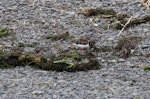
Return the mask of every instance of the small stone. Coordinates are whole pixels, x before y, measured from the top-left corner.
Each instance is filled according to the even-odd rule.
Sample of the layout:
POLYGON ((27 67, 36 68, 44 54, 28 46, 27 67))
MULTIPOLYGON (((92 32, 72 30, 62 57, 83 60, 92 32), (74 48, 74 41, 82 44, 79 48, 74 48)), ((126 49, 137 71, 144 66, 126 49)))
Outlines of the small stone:
POLYGON ((107 39, 110 41, 115 40, 113 39, 115 38, 111 37, 107 39))
POLYGON ((39 95, 41 95, 45 93, 41 91, 40 91, 33 91, 32 94, 39 95))
POLYGON ((105 62, 107 61, 102 59, 101 62, 105 62))
POLYGON ((53 91, 51 89, 46 92, 49 94, 53 94, 53 91))
POLYGON ((127 65, 131 65, 131 62, 127 61, 126 63, 127 65))
POLYGON ((120 62, 125 62, 125 59, 121 58, 117 60, 120 62))
POLYGON ((72 16, 73 16, 77 13, 69 11, 65 13, 69 15, 72 16))
POLYGON ((97 27, 99 25, 95 23, 93 25, 97 27))
POLYGON ((144 45, 143 44, 142 49, 146 49, 150 47, 150 45, 144 45))
POLYGON ((116 63, 117 63, 117 60, 114 59, 109 62, 116 63))
POLYGON ((55 94, 53 94, 53 98, 55 99, 59 97, 55 94))
POLYGON ((144 33, 149 32, 149 29, 145 28, 143 30, 144 33))

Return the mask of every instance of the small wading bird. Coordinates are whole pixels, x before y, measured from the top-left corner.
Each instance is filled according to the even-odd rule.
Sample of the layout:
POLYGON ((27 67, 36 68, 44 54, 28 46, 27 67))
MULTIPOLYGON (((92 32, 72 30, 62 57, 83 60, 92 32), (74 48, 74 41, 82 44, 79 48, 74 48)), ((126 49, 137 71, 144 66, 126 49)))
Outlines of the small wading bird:
POLYGON ((121 55, 120 56, 124 58, 126 58, 130 55, 132 55, 135 49, 135 44, 131 43, 128 43, 122 46, 121 55))
POLYGON ((81 49, 82 53, 80 54, 85 55, 86 55, 88 50, 92 50, 95 46, 96 41, 95 40, 88 37, 84 37, 82 38, 77 40, 76 43, 72 43, 74 44, 72 45, 76 47, 74 48, 81 49))

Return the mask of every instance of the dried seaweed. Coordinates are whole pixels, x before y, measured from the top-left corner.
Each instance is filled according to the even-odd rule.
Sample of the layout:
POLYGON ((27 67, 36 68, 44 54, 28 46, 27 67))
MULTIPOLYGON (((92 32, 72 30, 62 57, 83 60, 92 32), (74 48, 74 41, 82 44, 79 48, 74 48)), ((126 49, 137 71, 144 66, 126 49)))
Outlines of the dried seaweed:
POLYGON ((52 55, 48 61, 45 57, 39 55, 33 54, 29 54, 15 53, 10 53, 2 52, 4 53, 0 53, 0 68, 7 68, 19 66, 31 66, 37 68, 46 70, 63 71, 71 71, 69 72, 81 71, 95 69, 99 69, 100 65, 97 59, 96 60, 93 56, 89 57, 90 56, 78 57, 80 56, 76 54, 72 54, 74 55, 67 53, 70 55, 61 55, 61 54, 58 56, 52 55), (82 61, 85 60, 87 61, 82 61))

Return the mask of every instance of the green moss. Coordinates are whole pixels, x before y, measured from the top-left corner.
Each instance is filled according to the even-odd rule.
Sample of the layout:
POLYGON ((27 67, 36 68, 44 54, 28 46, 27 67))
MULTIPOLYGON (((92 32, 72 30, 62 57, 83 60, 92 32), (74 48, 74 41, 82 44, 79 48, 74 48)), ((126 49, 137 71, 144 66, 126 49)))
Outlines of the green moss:
POLYGON ((53 62, 53 63, 58 64, 65 64, 69 66, 66 68, 72 68, 76 65, 72 62, 70 61, 72 60, 66 59, 61 59, 63 60, 58 60, 53 62))
POLYGON ((150 70, 150 66, 146 66, 142 69, 146 70, 150 70))
POLYGON ((0 31, 0 37, 9 35, 10 34, 11 34, 10 30, 7 28, 2 28, 1 26, 0 31))
POLYGON ((76 59, 74 60, 79 60, 80 61, 82 57, 78 54, 79 53, 74 52, 71 54, 71 58, 76 59))

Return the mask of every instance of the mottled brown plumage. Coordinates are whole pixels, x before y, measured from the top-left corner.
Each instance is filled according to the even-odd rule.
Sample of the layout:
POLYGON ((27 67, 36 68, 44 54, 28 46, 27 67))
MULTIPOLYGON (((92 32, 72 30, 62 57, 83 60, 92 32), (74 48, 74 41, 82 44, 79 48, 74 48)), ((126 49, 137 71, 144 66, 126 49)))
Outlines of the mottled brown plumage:
POLYGON ((131 53, 131 49, 135 49, 135 44, 131 43, 128 43, 122 46, 122 55, 121 56, 125 58, 129 56, 131 53))
POLYGON ((85 37, 81 37, 81 38, 76 40, 75 43, 77 44, 81 44, 85 45, 89 44, 90 49, 95 47, 96 40, 92 38, 91 38, 88 36, 83 36, 85 37))
POLYGON ((82 37, 76 40, 75 43, 78 44, 87 44, 89 42, 90 38, 91 37, 85 36, 83 37, 82 37))

